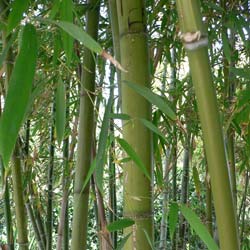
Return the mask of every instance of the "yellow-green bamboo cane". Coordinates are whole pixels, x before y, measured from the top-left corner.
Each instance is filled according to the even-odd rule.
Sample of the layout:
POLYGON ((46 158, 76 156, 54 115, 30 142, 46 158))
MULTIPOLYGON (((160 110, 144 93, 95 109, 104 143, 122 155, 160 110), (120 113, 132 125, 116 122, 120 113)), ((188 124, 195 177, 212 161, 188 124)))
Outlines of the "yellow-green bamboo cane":
MULTIPOLYGON (((86 49, 84 54, 83 77, 81 83, 80 106, 80 110, 78 140, 77 157, 74 188, 74 208, 73 217, 72 238, 71 249, 74 250, 80 250, 78 249, 86 250, 88 214, 89 183, 82 191, 83 185, 90 167, 91 161, 94 127, 94 96, 93 94, 95 90, 95 61, 92 52, 86 49)), ((86 32, 96 40, 97 38, 99 15, 99 0, 89 0, 88 2, 89 8, 87 12, 86 23, 86 32)))
POLYGON ((178 0, 177 5, 181 29, 181 37, 187 52, 193 82, 197 99, 200 119, 202 128, 205 147, 209 171, 211 178, 211 182, 218 228, 219 233, 220 247, 221 250, 240 250, 239 244, 237 224, 228 170, 225 154, 224 144, 215 91, 213 84, 211 71, 209 63, 207 48, 207 35, 203 28, 200 10, 200 5, 198 0, 178 0))
MULTIPOLYGON (((147 169, 151 176, 151 156, 151 133, 135 118, 140 118, 151 119, 151 108, 149 103, 141 96, 137 94, 126 86, 124 81, 129 81, 139 85, 149 87, 150 83, 148 50, 144 0, 130 0, 124 1, 118 0, 117 4, 120 39, 121 61, 122 64, 128 72, 122 72, 121 76, 122 86, 122 111, 134 118, 130 123, 124 124, 123 129, 123 135, 125 139, 131 145, 143 162, 147 169)), ((125 235, 132 232, 124 248, 126 250, 136 249, 139 250, 147 250, 151 249, 149 241, 153 243, 152 201, 152 195, 151 182, 132 161, 124 166, 124 217, 129 217, 135 221, 135 225, 124 230, 125 235)))

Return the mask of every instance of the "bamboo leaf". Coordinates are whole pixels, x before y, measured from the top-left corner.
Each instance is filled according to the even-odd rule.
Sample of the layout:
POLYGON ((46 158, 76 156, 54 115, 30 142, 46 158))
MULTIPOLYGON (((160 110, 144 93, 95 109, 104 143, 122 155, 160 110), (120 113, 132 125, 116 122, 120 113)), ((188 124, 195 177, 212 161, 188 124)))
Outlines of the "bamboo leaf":
POLYGON ((108 231, 112 232, 124 229, 124 228, 129 227, 135 224, 135 221, 131 219, 127 218, 123 218, 125 219, 121 219, 109 224, 108 226, 107 224, 107 227, 108 231))
POLYGON ((162 97, 152 92, 149 88, 136 84, 126 81, 123 82, 128 85, 128 86, 148 100, 149 102, 157 107, 164 113, 172 120, 177 120, 176 114, 173 111, 162 98, 162 97))
POLYGON ((132 160, 131 159, 130 157, 127 157, 122 159, 118 162, 122 163, 126 163, 132 160))
POLYGON ((15 145, 19 130, 22 124, 26 111, 29 101, 35 71, 37 55, 37 40, 35 27, 28 23, 23 29, 21 42, 21 46, 20 51, 17 57, 10 80, 4 108, 2 116, 0 122, 0 153, 2 156, 4 164, 7 165, 15 145))
POLYGON ((190 225, 196 233, 203 241, 208 248, 210 250, 219 250, 218 246, 217 245, 209 233, 207 229, 202 223, 198 217, 191 209, 184 205, 181 205, 180 208, 181 211, 186 220, 188 221, 190 225))
MULTIPOLYGON (((73 21, 73 5, 72 0, 63 0, 61 4, 61 19, 62 21, 66 21, 72 23, 73 21)), ((69 65, 71 61, 73 50, 73 41, 72 37, 67 33, 68 32, 62 31, 62 37, 63 45, 65 52, 67 60, 67 64, 69 65)))
POLYGON ((11 11, 8 18, 7 31, 8 34, 16 27, 21 20, 23 16, 23 13, 28 9, 29 3, 31 1, 27 0, 16 0, 11 3, 11 8, 10 6, 11 11))
POLYGON ((124 72, 127 72, 117 60, 104 50, 102 48, 98 42, 96 41, 88 34, 81 28, 77 26, 72 23, 65 21, 55 21, 48 19, 36 18, 36 20, 38 20, 42 22, 49 23, 56 25, 62 29, 66 32, 71 36, 83 44, 85 47, 101 56, 106 60, 110 61, 115 67, 124 72))
POLYGON ((152 250, 155 250, 155 248, 154 248, 152 240, 151 240, 149 235, 147 231, 144 229, 142 229, 150 246, 152 250))
POLYGON ((61 28, 70 35, 74 38, 80 42, 86 47, 92 51, 98 54, 101 54, 103 50, 101 46, 88 34, 81 28, 77 26, 72 23, 65 21, 60 21, 54 22, 56 21, 49 21, 55 24, 61 28))
POLYGON ((98 146, 98 149, 96 157, 96 167, 97 165, 96 172, 96 182, 98 187, 101 192, 103 191, 103 175, 105 156, 106 146, 108 138, 109 126, 109 120, 112 107, 113 99, 113 95, 111 94, 109 98, 108 102, 106 106, 102 124, 100 134, 98 146))
POLYGON ((166 144, 166 139, 163 133, 151 122, 143 118, 138 119, 143 123, 143 125, 149 129, 154 133, 161 137, 164 141, 166 144))
POLYGON ((54 19, 57 13, 60 8, 61 1, 59 0, 54 0, 53 3, 52 7, 50 11, 49 17, 50 19, 54 19))
POLYGON ((57 32, 54 37, 54 47, 53 45, 54 49, 53 47, 54 50, 52 62, 53 62, 53 66, 56 67, 57 64, 58 66, 58 58, 60 58, 61 46, 60 36, 58 32, 57 32))
POLYGON ((151 179, 149 174, 145 166, 142 161, 131 146, 125 140, 121 138, 116 138, 118 142, 123 149, 128 155, 135 163, 138 168, 146 175, 149 180, 151 179))
POLYGON ((172 202, 174 203, 171 203, 169 213, 169 223, 170 237, 172 241, 173 239, 173 238, 176 228, 178 219, 178 215, 179 209, 178 204, 176 202, 172 202))
POLYGON ((55 116, 56 134, 57 140, 59 145, 60 145, 64 137, 65 128, 66 120, 66 93, 65 86, 61 78, 59 76, 58 87, 57 85, 56 96, 56 109, 55 116))
POLYGON ((250 68, 231 68, 231 72, 232 71, 234 75, 247 79, 250 79, 250 68))
POLYGON ((126 235, 120 242, 116 249, 117 250, 122 250, 125 244, 129 238, 132 233, 130 233, 126 235))
POLYGON ((96 166, 96 159, 94 159, 91 164, 90 168, 88 172, 85 180, 82 187, 81 192, 82 193, 87 185, 91 177, 95 170, 96 166))

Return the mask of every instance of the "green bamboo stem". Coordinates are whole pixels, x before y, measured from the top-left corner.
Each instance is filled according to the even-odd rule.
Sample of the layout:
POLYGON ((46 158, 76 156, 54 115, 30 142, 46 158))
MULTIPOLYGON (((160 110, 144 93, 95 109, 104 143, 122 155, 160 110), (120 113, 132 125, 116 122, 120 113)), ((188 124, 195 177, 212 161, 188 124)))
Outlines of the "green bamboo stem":
POLYGON ((168 210, 169 184, 169 175, 171 167, 171 163, 170 161, 171 157, 170 155, 171 151, 170 148, 167 152, 166 159, 164 165, 165 165, 164 174, 164 184, 162 193, 163 197, 162 202, 162 215, 161 222, 160 235, 159 250, 166 250, 167 248, 167 237, 168 229, 167 225, 168 217, 168 210))
POLYGON ((50 135, 49 156, 48 177, 48 182, 47 187, 48 191, 47 202, 47 208, 46 229, 46 235, 47 233, 46 240, 46 250, 52 250, 53 238, 53 189, 54 169, 54 164, 55 144, 54 146, 55 140, 55 128, 54 121, 55 107, 55 103, 53 103, 52 112, 52 118, 53 116, 52 123, 50 129, 50 135))
POLYGON ((211 182, 216 214, 216 218, 218 226, 220 245, 220 250, 240 250, 236 217, 229 176, 225 154, 225 151, 222 132, 216 98, 215 90, 213 84, 211 71, 208 58, 207 45, 207 38, 202 26, 202 17, 201 17, 199 1, 195 0, 178 0, 177 4, 183 41, 186 48, 193 82, 197 99, 199 113, 203 135, 209 171, 211 178, 211 182))
MULTIPOLYGON (((180 200, 182 204, 186 204, 188 200, 188 190, 189 178, 190 152, 191 148, 190 141, 190 132, 187 133, 189 133, 187 137, 187 145, 184 146, 184 152, 183 167, 183 171, 181 191, 181 196, 180 200)), ((178 243, 179 249, 186 249, 185 233, 186 229, 186 222, 183 216, 181 214, 180 218, 179 229, 179 239, 178 243)))
POLYGON ((4 205, 4 213, 6 229, 7 241, 7 243, 9 250, 14 250, 14 240, 12 224, 11 209, 10 202, 9 183, 8 177, 7 176, 5 180, 5 171, 4 167, 1 156, 0 159, 0 166, 2 179, 2 183, 5 183, 5 190, 3 195, 4 205))
POLYGON ((242 209, 240 209, 242 212, 240 227, 240 238, 242 244, 244 240, 245 225, 245 221, 246 217, 245 219, 246 211, 246 200, 248 195, 250 174, 249 170, 246 171, 245 180, 245 187, 242 199, 242 209))
MULTIPOLYGON (((80 111, 79 120, 78 143, 76 167, 75 173, 74 194, 74 210, 73 214, 72 237, 71 250, 87 249, 87 232, 88 210, 89 182, 83 190, 82 189, 83 185, 90 167, 91 161, 91 151, 93 143, 94 127, 94 97, 93 93, 95 92, 95 61, 92 52, 85 49, 84 59, 83 74, 81 85, 80 111)), ((91 35, 95 39, 97 39, 99 16, 99 0, 89 0, 88 4, 93 7, 87 11, 86 24, 86 32, 91 35)))
MULTIPOLYGON (((233 75, 231 71, 231 68, 235 67, 235 63, 234 55, 233 51, 235 50, 235 34, 234 29, 230 28, 230 38, 228 34, 228 29, 226 26, 226 12, 227 8, 231 5, 230 1, 222 0, 221 5, 224 10, 222 17, 222 35, 224 35, 228 41, 230 45, 230 57, 229 61, 227 57, 224 52, 223 59, 223 67, 225 92, 224 95, 226 112, 229 114, 227 118, 231 115, 232 109, 235 93, 235 80, 233 75)), ((226 144, 227 148, 228 160, 230 175, 232 190, 235 207, 237 207, 237 194, 235 165, 234 136, 234 130, 232 124, 228 129, 228 130, 225 136, 226 138, 226 144)))
POLYGON ((29 246, 28 238, 27 221, 26 211, 25 206, 23 194, 22 169, 21 171, 21 169, 20 148, 17 142, 16 144, 13 155, 12 175, 13 189, 14 197, 13 197, 15 205, 16 220, 16 224, 18 235, 18 241, 19 249, 22 250, 28 250, 29 246))
MULTIPOLYGON (((37 243, 38 247, 39 250, 45 250, 46 248, 45 244, 42 243, 44 243, 41 238, 35 218, 31 202, 27 197, 27 200, 25 204, 28 215, 29 218, 32 225, 37 243)), ((26 125, 26 132, 24 150, 24 158, 25 156, 24 169, 25 175, 28 176, 28 170, 30 166, 28 164, 29 154, 30 136, 30 120, 27 120, 26 125)), ((26 189, 25 191, 24 194, 28 196, 26 189)))
MULTIPOLYGON (((115 142, 116 141, 112 140, 109 150, 109 202, 110 206, 109 215, 109 223, 116 221, 117 209, 116 185, 116 166, 114 160, 115 146, 115 142)), ((114 76, 115 71, 113 66, 111 66, 110 75, 110 87, 111 85, 110 92, 110 96, 114 97, 114 87, 113 89, 115 79, 114 78, 115 74, 114 76)), ((117 245, 117 231, 113 232, 111 232, 111 238, 113 247, 116 249, 117 245)), ((110 135, 114 135, 115 131, 114 126, 114 121, 111 117, 110 122, 110 135)), ((114 105, 112 105, 112 114, 114 111, 114 105)))
MULTIPOLYGON (((167 244, 167 234, 168 230, 167 226, 168 222, 168 203, 169 191, 168 193, 169 187, 169 182, 170 162, 170 156, 171 148, 167 146, 166 158, 163 164, 164 168, 163 173, 163 179, 162 200, 162 214, 160 230, 159 250, 166 250, 167 244)), ((161 89, 163 94, 166 90, 167 70, 168 65, 167 63, 167 59, 165 59, 164 70, 163 69, 162 80, 162 84, 161 89)), ((157 124, 159 119, 160 118, 157 118, 157 124)), ((154 117, 153 120, 154 122, 154 117)))
MULTIPOLYGON (((62 185, 63 196, 62 199, 61 204, 60 219, 58 225, 58 229, 57 234, 58 232, 57 244, 56 249, 59 250, 63 250, 61 249, 67 250, 68 248, 69 233, 68 208, 68 198, 70 182, 70 176, 69 178, 70 173, 69 168, 69 137, 67 136, 63 141, 63 159, 62 166, 64 167, 62 185)), ((69 111, 70 87, 69 83, 67 84, 66 85, 66 119, 65 130, 69 129, 69 118, 70 113, 69 111)))
MULTIPOLYGON (((171 147, 171 153, 172 159, 171 157, 172 167, 172 199, 175 203, 177 200, 177 194, 178 190, 177 181, 177 158, 178 142, 177 144, 178 139, 177 130, 175 126, 172 129, 173 133, 172 138, 173 143, 171 147)), ((176 67, 177 65, 176 50, 174 47, 171 51, 171 83, 170 87, 173 91, 176 87, 176 78, 177 72, 176 67)), ((172 245, 172 250, 176 250, 176 240, 177 242, 176 231, 173 236, 172 245)), ((174 110, 176 109, 176 105, 177 101, 176 97, 173 95, 169 97, 173 104, 174 110)))
POLYGON ((39 233, 42 243, 44 247, 45 250, 46 248, 46 234, 44 228, 43 222, 39 211, 37 210, 39 209, 35 209, 34 212, 35 219, 36 223, 39 233))
MULTIPOLYGON (((111 25, 112 32, 113 46, 114 54, 117 61, 120 62, 121 58, 120 52, 119 29, 118 19, 117 10, 117 5, 116 0, 109 0, 109 13, 111 25)), ((121 91, 121 73, 118 69, 117 74, 118 90, 119 94, 118 98, 118 103, 117 110, 118 108, 118 111, 121 106, 122 98, 121 91)))
MULTIPOLYGON (((66 137, 63 142, 63 151, 64 167, 63 188, 65 193, 67 193, 67 197, 65 199, 65 211, 63 215, 64 215, 63 231, 63 250, 68 250, 69 248, 69 221, 68 202, 68 198, 70 182, 70 178, 69 151, 69 137, 66 137)), ((69 129, 70 109, 69 111, 70 90, 70 86, 68 83, 66 86, 66 129, 69 129)), ((64 203, 62 200, 62 208, 64 207, 64 203)))
POLYGON ((27 200, 26 205, 26 209, 30 220, 33 228, 34 232, 38 247, 39 250, 45 250, 45 245, 43 245, 43 243, 41 239, 37 225, 35 219, 34 213, 32 207, 29 200, 28 202, 27 200))
POLYGON ((206 177, 205 181, 206 189, 206 225, 209 232, 212 237, 213 235, 213 229, 212 224, 213 226, 212 213, 212 199, 211 184, 209 175, 207 165, 206 163, 206 177))
MULTIPOLYGON (((117 4, 120 38, 121 60, 122 65, 128 72, 126 73, 122 72, 121 77, 122 82, 127 81, 143 86, 150 87, 149 62, 144 1, 138 0, 130 0, 124 1, 118 0, 117 4)), ((125 250, 137 249, 138 250, 147 250, 151 249, 149 241, 153 244, 152 191, 151 182, 133 162, 129 162, 124 167, 124 203, 123 212, 124 216, 135 220, 135 225, 124 230, 124 236, 131 232, 132 234, 124 246, 125 250)), ((139 121, 135 119, 129 123, 123 126, 123 135, 125 139, 131 146, 142 160, 149 174, 152 175, 152 167, 151 136, 150 131, 143 126, 139 121)), ((132 90, 127 87, 125 83, 122 83, 122 111, 133 118, 143 118, 151 120, 151 111, 150 104, 141 96, 137 94, 132 90)))
POLYGON ((111 241, 111 236, 110 232, 106 229, 107 225, 107 222, 105 213, 105 209, 104 205, 103 196, 97 186, 95 180, 94 182, 96 195, 97 203, 98 215, 100 226, 100 250, 111 250, 113 249, 111 241))

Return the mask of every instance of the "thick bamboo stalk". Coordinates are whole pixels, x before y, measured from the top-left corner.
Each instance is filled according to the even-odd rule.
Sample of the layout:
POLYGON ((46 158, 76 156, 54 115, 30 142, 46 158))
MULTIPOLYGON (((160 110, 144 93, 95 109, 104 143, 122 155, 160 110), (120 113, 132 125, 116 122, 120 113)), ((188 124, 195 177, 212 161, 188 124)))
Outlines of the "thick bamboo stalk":
POLYGON ((215 207, 216 217, 218 227, 221 250, 240 250, 237 224, 235 211, 231 189, 229 176, 225 153, 224 143, 217 104, 215 90, 213 84, 211 71, 209 63, 207 48, 207 38, 203 28, 199 2, 198 0, 178 0, 177 5, 182 35, 181 36, 187 52, 191 73, 197 99, 199 113, 202 129, 210 176, 215 207))
MULTIPOLYGON (((89 182, 82 191, 83 185, 90 167, 91 161, 91 151, 93 143, 94 123, 94 96, 93 94, 95 90, 95 63, 92 52, 85 50, 84 58, 83 75, 81 83, 80 108, 78 139, 77 157, 75 174, 74 193, 74 205, 71 250, 87 249, 87 232, 88 210, 89 186, 89 182)), ((99 15, 99 0, 89 0, 88 3, 91 8, 87 10, 86 25, 86 32, 91 35, 95 40, 97 38, 99 15)))
MULTIPOLYGON (((123 71, 121 75, 122 83, 122 108, 123 112, 129 115, 133 118, 140 118, 151 119, 151 111, 150 104, 141 96, 137 94, 132 90, 127 87, 123 81, 129 81, 139 85, 149 87, 150 85, 149 62, 144 1, 140 0, 130 0, 124 1, 118 0, 117 5, 120 37, 121 59, 122 66, 129 72, 125 73, 123 71)), ((125 236, 132 231, 132 234, 126 243, 124 249, 127 250, 135 249, 140 250, 146 250, 151 249, 149 241, 153 244, 153 231, 152 198, 152 191, 151 182, 133 162, 129 162, 124 168, 124 206, 123 210, 124 216, 135 220, 135 225, 124 230, 125 236)), ((131 145, 143 162, 150 176, 152 176, 152 164, 151 141, 151 136, 150 131, 143 126, 139 121, 135 119, 123 126, 123 135, 125 139, 131 145)))

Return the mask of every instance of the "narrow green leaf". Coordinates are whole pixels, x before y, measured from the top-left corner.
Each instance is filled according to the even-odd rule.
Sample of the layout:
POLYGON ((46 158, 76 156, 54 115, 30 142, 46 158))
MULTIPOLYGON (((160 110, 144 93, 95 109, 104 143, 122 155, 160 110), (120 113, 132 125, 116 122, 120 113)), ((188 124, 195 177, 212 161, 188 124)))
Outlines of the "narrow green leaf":
POLYGON ((109 224, 108 226, 107 224, 107 227, 108 231, 112 232, 124 229, 124 228, 132 226, 135 222, 134 220, 127 218, 123 218, 125 219, 121 219, 109 224))
POLYGON ((176 228, 178 219, 178 215, 179 209, 178 204, 176 202, 172 202, 174 203, 171 203, 169 213, 169 223, 170 237, 172 241, 173 239, 173 238, 176 228))
POLYGON ((65 86, 61 78, 59 77, 56 93, 56 109, 55 116, 56 134, 57 140, 59 145, 60 145, 64 137, 65 128, 66 120, 66 93, 65 86))
POLYGON ((186 220, 187 220, 192 228, 205 244, 208 248, 210 250, 219 250, 218 246, 217 245, 209 233, 207 229, 202 223, 198 217, 191 209, 184 205, 181 205, 180 208, 181 211, 186 220))
POLYGON ((106 106, 102 124, 100 134, 98 146, 98 149, 96 157, 96 167, 97 165, 96 172, 96 182, 98 187, 101 192, 103 191, 103 172, 104 168, 105 154, 109 131, 109 126, 110 122, 109 121, 110 115, 112 108, 113 99, 113 95, 111 94, 109 98, 108 102, 106 106))
MULTIPOLYGON (((64 21, 71 23, 73 22, 73 5, 72 0, 63 0, 61 4, 61 20, 64 21)), ((62 35, 63 45, 65 52, 67 60, 67 64, 69 65, 71 61, 73 50, 73 39, 67 32, 63 31, 62 30, 62 35)))
POLYGON ((61 42, 59 32, 57 32, 54 37, 54 43, 53 48, 54 50, 52 62, 53 62, 53 66, 56 67, 58 65, 60 56, 61 49, 62 45, 61 47, 61 42))
POLYGON ((86 47, 92 51, 98 54, 101 54, 103 50, 101 46, 89 35, 81 28, 77 26, 72 23, 65 21, 58 21, 56 22, 52 21, 48 21, 55 24, 61 28, 70 35, 74 38, 80 42, 86 47))
POLYGON ((197 169, 194 165, 193 170, 193 175, 195 187, 198 197, 200 197, 201 187, 199 176, 199 174, 197 169))
POLYGON ((96 166, 96 159, 94 159, 91 164, 90 168, 88 172, 85 180, 82 187, 81 192, 81 193, 83 192, 91 177, 95 170, 96 166))
POLYGON ((54 19, 59 10, 60 10, 60 6, 61 2, 60 0, 54 0, 52 6, 52 7, 50 11, 49 17, 50 19, 54 19))
POLYGON ((237 76, 247 79, 250 79, 250 68, 231 68, 231 70, 233 73, 234 74, 237 76))
POLYGON ((131 235, 133 233, 130 233, 126 235, 120 242, 116 249, 117 250, 122 250, 125 245, 125 244, 131 235))
POLYGON ((149 129, 154 133, 161 137, 164 141, 166 144, 166 139, 163 133, 151 122, 143 118, 140 118, 140 120, 143 124, 143 125, 149 129))
POLYGON ((155 249, 153 245, 152 239, 149 237, 148 232, 144 229, 142 229, 150 246, 152 250, 156 250, 155 249))
POLYGON ((103 170, 105 155, 106 146, 108 137, 109 121, 113 98, 112 94, 111 96, 106 107, 102 125, 99 141, 97 154, 95 158, 92 163, 88 172, 81 191, 82 193, 86 186, 95 170, 96 170, 96 179, 97 185, 101 192, 102 192, 103 174, 103 170))
POLYGON ((127 157, 122 159, 121 158, 120 163, 126 163, 132 160, 131 159, 130 157, 127 157))
POLYGON ((21 20, 23 16, 23 13, 28 9, 29 3, 31 1, 27 0, 16 0, 12 2, 10 8, 11 9, 10 13, 8 17, 7 32, 8 34, 18 25, 21 20))
POLYGON ((4 108, 2 116, 0 122, 0 153, 2 156, 4 164, 7 165, 15 145, 19 130, 21 126, 24 119, 29 101, 35 71, 37 55, 37 40, 35 27, 28 23, 23 29, 22 35, 20 52, 17 56, 16 60, 10 80, 4 108))
POLYGON ((149 174, 145 166, 142 161, 131 146, 125 140, 121 138, 116 138, 118 142, 123 149, 128 155, 136 164, 139 168, 145 175, 149 180, 151 179, 149 174))
POLYGON ((136 84, 126 81, 123 82, 126 84, 135 91, 139 94, 143 96, 145 98, 151 103, 157 107, 164 113, 172 120, 177 120, 176 114, 173 111, 162 98, 162 97, 152 92, 149 88, 136 84))

